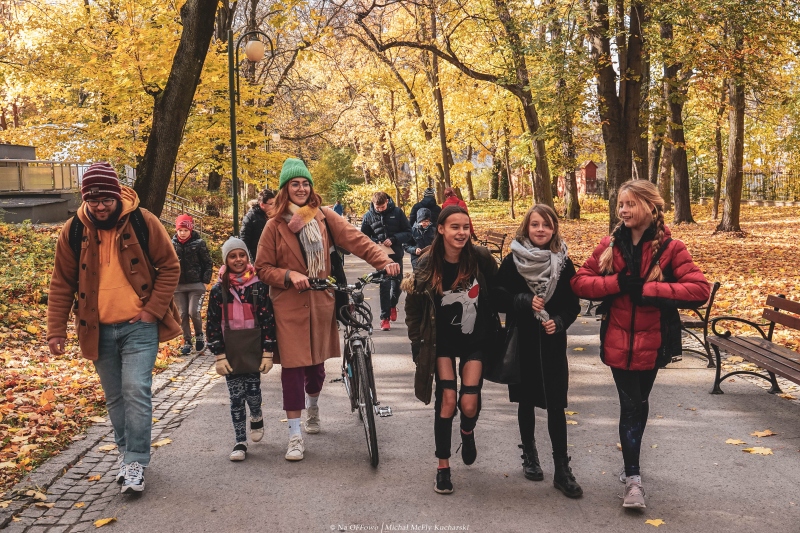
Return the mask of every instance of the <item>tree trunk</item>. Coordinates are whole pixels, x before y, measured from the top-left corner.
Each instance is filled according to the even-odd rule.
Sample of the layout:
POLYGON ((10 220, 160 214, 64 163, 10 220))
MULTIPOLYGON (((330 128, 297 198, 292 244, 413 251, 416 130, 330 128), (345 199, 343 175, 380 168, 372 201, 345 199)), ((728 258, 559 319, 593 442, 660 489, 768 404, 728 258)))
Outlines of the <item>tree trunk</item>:
POLYGON ((715 128, 716 175, 715 176, 715 183, 712 207, 712 219, 716 220, 718 216, 722 179, 724 169, 723 158, 722 135, 722 121, 726 108, 725 100, 727 95, 727 85, 723 83, 720 96, 720 104, 717 111, 717 120, 715 128))
MULTIPOLYGON (((672 162, 674 173, 674 223, 694 223, 691 211, 690 189, 682 112, 684 103, 687 97, 686 92, 686 79, 681 75, 682 63, 664 63, 664 86, 665 96, 669 107, 672 162)), ((660 29, 661 37, 670 47, 673 40, 673 27, 671 23, 663 22, 660 29)))
MULTIPOLYGON (((729 79, 729 133, 728 156, 726 183, 726 194, 723 206, 722 220, 715 230, 719 232, 732 232, 741 233, 740 220, 740 209, 743 181, 743 149, 745 106, 745 89, 743 77, 729 79)), ((737 59, 734 74, 741 74, 744 70, 743 59, 741 59, 741 52, 743 45, 743 33, 740 26, 738 35, 734 33, 736 40, 736 48, 740 53, 737 59)))
MULTIPOLYGON (((475 194, 472 178, 472 170, 466 172, 465 179, 467 186, 468 198, 469 202, 475 200, 476 195, 475 194)), ((471 163, 473 158, 473 148, 470 143, 467 152, 467 161, 471 163)))
MULTIPOLYGON (((632 0, 628 19, 629 23, 627 43, 620 29, 617 38, 618 61, 626 68, 620 74, 618 95, 617 83, 618 79, 611 57, 609 14, 609 0, 591 0, 589 32, 592 56, 596 71, 598 99, 598 110, 601 121, 607 162, 607 183, 609 206, 609 230, 613 229, 618 222, 617 207, 618 186, 631 177, 633 154, 640 150, 641 125, 639 121, 643 60, 643 41, 641 23, 645 21, 645 10, 641 0, 632 0)), ((618 20, 623 20, 621 9, 625 2, 617 1, 618 20)), ((644 159, 645 155, 639 153, 639 158, 644 159)))
POLYGON ((514 190, 511 166, 509 157, 510 153, 510 142, 508 129, 506 126, 505 133, 505 147, 504 156, 506 172, 507 188, 508 197, 510 201, 510 215, 512 220, 515 219, 514 190))
POLYGON ((642 67, 641 92, 639 111, 639 128, 640 134, 638 138, 638 145, 635 150, 636 156, 633 163, 637 179, 649 179, 649 145, 648 141, 650 117, 650 85, 651 81, 649 53, 645 49, 643 52, 642 67))
POLYGON ((153 123, 143 158, 137 169, 137 177, 134 188, 140 198, 140 205, 157 215, 161 213, 191 105, 209 47, 214 28, 218 0, 187 0, 180 11, 183 27, 179 44, 165 88, 154 96, 153 123))
POLYGON ((663 145, 663 138, 657 132, 659 128, 663 127, 664 121, 657 118, 654 122, 654 132, 653 137, 650 141, 648 149, 648 178, 651 183, 656 184, 658 183, 658 179, 659 167, 661 159, 661 153, 663 145))
MULTIPOLYGON (((437 108, 440 144, 441 148, 443 177, 445 186, 451 187, 450 170, 450 161, 447 143, 445 113, 439 77, 438 57, 432 53, 432 77, 434 97, 437 108)), ((431 33, 431 39, 435 44, 437 37, 437 26, 435 9, 431 9, 430 13, 431 33)))
POLYGON ((493 162, 491 172, 489 198, 495 200, 499 199, 499 191, 500 175, 502 166, 497 154, 497 150, 492 152, 492 158, 493 162))
POLYGON ((576 173, 574 169, 567 172, 565 178, 565 192, 566 220, 580 220, 580 206, 577 186, 576 173))
POLYGON ((663 145, 658 181, 659 191, 665 203, 664 211, 670 211, 672 208, 671 174, 672 168, 672 146, 670 142, 665 141, 663 145))

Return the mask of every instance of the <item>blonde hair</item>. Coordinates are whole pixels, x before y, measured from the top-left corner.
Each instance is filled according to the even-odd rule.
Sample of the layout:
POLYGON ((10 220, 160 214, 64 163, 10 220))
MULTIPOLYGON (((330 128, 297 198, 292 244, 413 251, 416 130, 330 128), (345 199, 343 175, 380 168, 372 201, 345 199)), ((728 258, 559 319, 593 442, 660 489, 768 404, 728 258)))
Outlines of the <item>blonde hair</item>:
MULTIPOLYGON (((656 228, 656 234, 651 244, 652 258, 656 256, 665 238, 664 209, 665 203, 656 186, 647 180, 631 180, 622 184, 618 191, 618 197, 623 193, 629 193, 639 206, 649 212, 652 217, 652 223, 656 228)), ((618 231, 624 223, 620 220, 612 232, 609 245, 599 258, 599 265, 601 272, 608 274, 613 273, 613 248, 618 231)), ((663 274, 659 264, 654 264, 651 269, 650 273, 645 281, 663 281, 663 274)))
POLYGON ((537 213, 550 224, 553 229, 553 235, 549 244, 549 251, 556 253, 562 251, 562 239, 559 230, 559 226, 558 217, 555 211, 550 207, 544 204, 535 204, 529 209, 517 231, 515 237, 517 241, 524 244, 524 241, 529 239, 529 232, 528 228, 530 224, 530 220, 533 213, 537 213))

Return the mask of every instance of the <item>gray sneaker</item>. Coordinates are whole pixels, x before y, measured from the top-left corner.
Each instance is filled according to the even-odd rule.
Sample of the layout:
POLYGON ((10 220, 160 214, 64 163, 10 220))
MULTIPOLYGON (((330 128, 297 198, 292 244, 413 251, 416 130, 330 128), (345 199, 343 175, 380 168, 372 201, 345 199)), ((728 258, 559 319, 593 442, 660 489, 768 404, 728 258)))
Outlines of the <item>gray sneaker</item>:
POLYGON ((645 501, 645 493, 642 485, 640 476, 629 476, 626 481, 625 491, 623 501, 623 507, 626 508, 642 509, 646 508, 645 501))
POLYGON ((143 476, 144 467, 138 462, 133 462, 128 464, 126 470, 125 478, 121 489, 121 493, 140 492, 144 491, 144 474, 143 476))
POLYGON ((619 481, 622 483, 626 483, 626 474, 624 466, 623 466, 621 471, 619 475, 619 481))
POLYGON ((315 434, 320 432, 320 427, 319 406, 313 406, 307 408, 307 417, 304 424, 306 433, 311 434, 315 434))
POLYGON ((116 481, 118 484, 122 484, 125 478, 127 467, 124 462, 124 454, 120 454, 118 465, 118 472, 116 476, 116 481))

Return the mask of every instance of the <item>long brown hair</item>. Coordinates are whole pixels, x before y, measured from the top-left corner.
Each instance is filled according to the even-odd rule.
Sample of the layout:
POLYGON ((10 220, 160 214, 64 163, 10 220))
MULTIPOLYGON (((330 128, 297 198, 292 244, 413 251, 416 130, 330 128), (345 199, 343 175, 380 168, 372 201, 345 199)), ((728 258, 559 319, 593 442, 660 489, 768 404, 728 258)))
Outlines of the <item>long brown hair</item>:
MULTIPOLYGON (((284 214, 288 212, 288 207, 291 202, 288 190, 288 181, 279 191, 275 197, 275 206, 273 212, 275 218, 281 218, 284 214)), ((313 184, 309 180, 310 192, 306 205, 313 208, 318 208, 322 203, 322 199, 314 190, 313 184)))
MULTIPOLYGON (((469 217, 468 213, 458 205, 451 205, 442 210, 437 220, 437 231, 433 242, 430 248, 422 257, 427 257, 419 273, 419 279, 431 285, 437 294, 442 294, 443 290, 442 281, 445 258, 445 247, 443 235, 438 232, 438 227, 445 225, 448 218, 455 214, 462 214, 469 217)), ((478 267, 477 253, 469 238, 459 254, 458 274, 452 286, 445 289, 467 288, 471 279, 477 275, 478 267)))
POLYGON ((549 250, 554 253, 562 252, 562 239, 559 232, 559 226, 558 217, 554 209, 544 204, 535 204, 529 209, 517 231, 515 239, 523 245, 525 240, 529 240, 529 230, 530 220, 533 213, 537 213, 544 219, 549 222, 553 230, 553 235, 549 244, 549 250))
MULTIPOLYGON (((664 207, 665 203, 656 186, 647 180, 631 180, 622 184, 618 191, 618 198, 624 191, 632 196, 642 210, 649 211, 652 218, 651 224, 655 226, 657 232, 651 244, 652 258, 656 256, 665 238, 664 207)), ((612 232, 609 246, 601 255, 598 262, 601 271, 608 274, 613 273, 613 248, 618 230, 624 225, 621 219, 612 232)), ((654 264, 646 281, 663 281, 663 274, 659 264, 654 264)))

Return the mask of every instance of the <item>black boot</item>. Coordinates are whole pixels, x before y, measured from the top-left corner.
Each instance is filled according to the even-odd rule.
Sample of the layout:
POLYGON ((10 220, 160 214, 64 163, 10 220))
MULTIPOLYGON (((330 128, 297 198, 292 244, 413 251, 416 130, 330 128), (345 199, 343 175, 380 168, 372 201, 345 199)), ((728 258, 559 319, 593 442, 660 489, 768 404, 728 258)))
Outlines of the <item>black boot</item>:
POLYGON ((576 481, 569 464, 571 458, 565 454, 559 456, 553 455, 555 468, 554 479, 553 485, 558 489, 566 496, 570 498, 578 498, 582 496, 583 492, 581 487, 576 481))
POLYGON ((517 446, 524 451, 521 456, 523 460, 523 470, 525 478, 535 481, 541 481, 544 479, 543 472, 540 465, 537 449, 534 441, 532 441, 530 445, 526 446, 522 444, 517 446))

